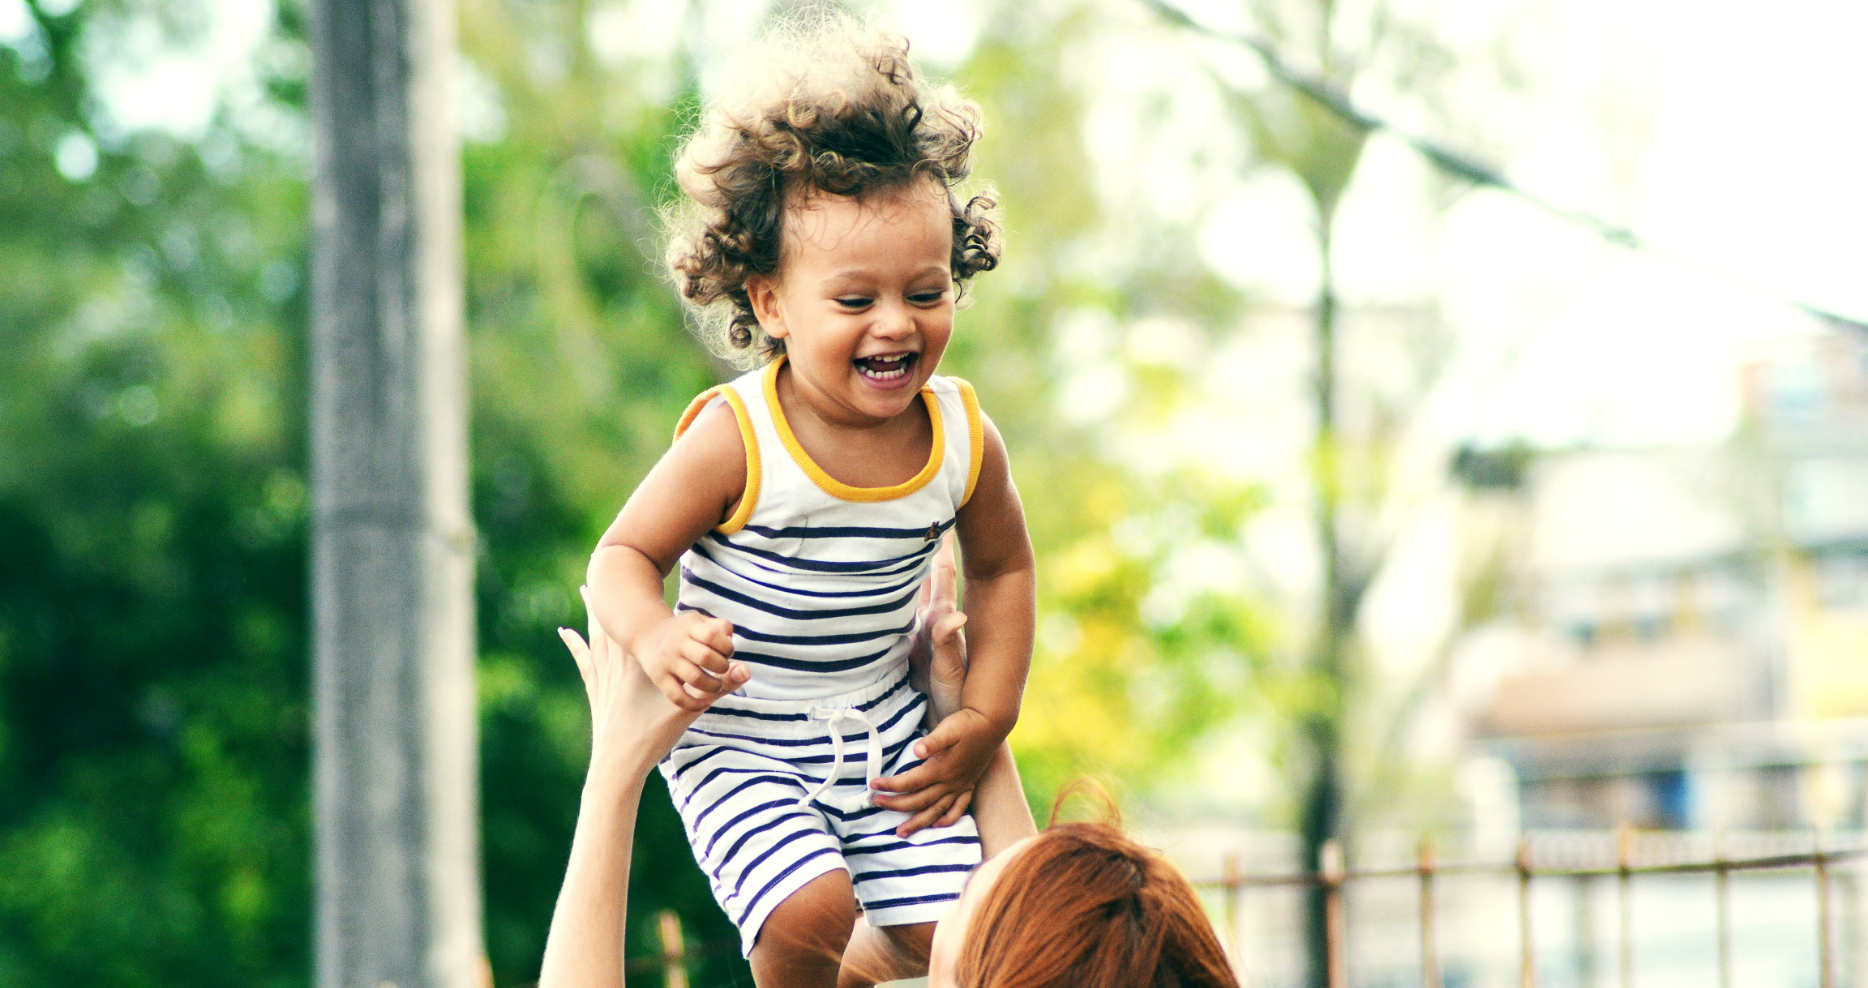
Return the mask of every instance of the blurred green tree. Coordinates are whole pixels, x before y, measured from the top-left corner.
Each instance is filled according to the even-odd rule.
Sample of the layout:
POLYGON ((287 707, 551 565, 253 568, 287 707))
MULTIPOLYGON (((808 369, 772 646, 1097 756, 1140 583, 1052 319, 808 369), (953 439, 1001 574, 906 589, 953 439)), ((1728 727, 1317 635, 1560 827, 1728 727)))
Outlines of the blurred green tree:
POLYGON ((0 720, 0 984, 288 985, 305 983, 308 907, 301 356, 304 195, 292 160, 244 140, 221 119, 194 144, 158 134, 123 134, 101 119, 86 72, 88 53, 135 25, 176 34, 195 29, 183 10, 105 3, 26 5, 24 31, 0 47, 0 354, 0 720))

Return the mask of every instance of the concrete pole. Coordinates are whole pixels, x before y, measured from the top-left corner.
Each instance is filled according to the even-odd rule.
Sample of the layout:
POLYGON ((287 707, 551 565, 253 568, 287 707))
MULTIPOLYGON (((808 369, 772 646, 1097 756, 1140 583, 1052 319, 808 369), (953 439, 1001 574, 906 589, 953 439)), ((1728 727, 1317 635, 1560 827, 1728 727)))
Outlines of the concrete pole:
POLYGON ((311 6, 313 160, 312 385, 312 585, 315 728, 316 977, 319 988, 469 988, 482 982, 481 895, 478 862, 472 522, 468 507, 460 163, 450 110, 456 23, 452 0, 314 0, 311 6))

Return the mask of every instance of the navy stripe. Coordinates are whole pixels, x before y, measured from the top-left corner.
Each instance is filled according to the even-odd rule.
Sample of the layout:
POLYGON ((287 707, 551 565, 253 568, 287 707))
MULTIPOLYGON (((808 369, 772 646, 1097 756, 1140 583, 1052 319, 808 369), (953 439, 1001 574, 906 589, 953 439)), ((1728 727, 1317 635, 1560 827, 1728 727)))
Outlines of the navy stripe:
MULTIPOLYGON (((730 751, 770 761, 780 766, 808 763, 814 764, 834 762, 834 753, 815 756, 796 756, 782 757, 724 744, 685 745, 676 752, 702 747, 713 749, 672 770, 676 782, 680 781, 684 773, 703 762, 721 753, 730 751)), ((893 727, 904 715, 921 710, 926 705, 926 697, 919 696, 876 728, 880 734, 893 727)), ((912 735, 900 742, 884 746, 885 761, 890 761, 919 735, 912 735)), ((702 733, 710 736, 763 743, 764 739, 704 731, 690 727, 690 733, 702 733)), ((769 768, 723 768, 702 780, 702 786, 720 771, 745 772, 774 770, 769 768)), ((867 753, 865 743, 857 758, 846 752, 845 763, 853 761, 866 764, 867 753)), ((822 782, 802 773, 797 774, 807 781, 822 782)), ((829 746, 828 732, 819 743, 829 746)), ((857 736, 866 742, 867 732, 857 736)), ((791 744, 807 743, 793 740, 791 744)))
MULTIPOLYGON (((757 771, 771 771, 793 766, 831 764, 835 761, 834 752, 817 755, 765 754, 722 745, 723 750, 733 750, 746 755, 774 763, 774 768, 762 768, 757 771)), ((897 744, 884 747, 885 764, 891 762, 915 738, 911 737, 897 744)), ((846 750, 844 761, 846 765, 866 765, 866 749, 853 752, 846 750)), ((803 773, 797 773, 801 779, 809 781, 811 777, 803 773)), ((838 784, 849 784, 847 780, 838 784)))
POLYGON ((717 544, 735 551, 779 563, 790 569, 821 573, 872 574, 902 563, 917 563, 933 553, 939 542, 931 542, 914 552, 901 556, 877 560, 861 561, 842 561, 806 559, 735 544, 717 532, 710 532, 707 538, 717 544))
POLYGON ((748 902, 746 908, 735 921, 736 926, 742 925, 747 916, 756 908, 759 901, 778 883, 809 861, 828 853, 835 853, 832 848, 820 848, 819 850, 803 857, 783 870, 756 893, 748 902))
POLYGON ((796 804, 796 799, 780 799, 758 804, 743 811, 737 816, 726 822, 709 840, 703 852, 703 856, 710 856, 716 841, 733 827, 755 814, 767 810, 796 804))
POLYGON ((882 659, 895 649, 901 639, 897 639, 881 650, 848 659, 830 660, 815 660, 794 658, 763 653, 749 652, 736 649, 733 658, 752 664, 790 670, 814 672, 841 672, 867 665, 882 659))
POLYGON ((912 848, 951 844, 979 844, 978 836, 962 835, 915 843, 899 840, 887 843, 858 848, 845 847, 843 853, 846 859, 855 856, 912 848))
MULTIPOLYGON (((885 807, 872 805, 871 807, 861 810, 847 813, 835 807, 819 802, 818 808, 836 817, 844 823, 874 815, 886 811, 885 807)), ((862 783, 866 785, 866 780, 862 783)))
POLYGON ((862 643, 893 635, 897 636, 906 634, 914 628, 916 621, 912 618, 905 624, 896 628, 846 634, 811 636, 778 635, 746 628, 736 624, 733 634, 748 640, 769 643, 813 646, 862 643))
POLYGON ((959 892, 932 895, 908 897, 876 901, 872 903, 864 903, 864 911, 874 911, 899 906, 953 901, 959 898, 959 892))
MULTIPOLYGON (((778 529, 748 524, 742 529, 770 538, 869 538, 890 539, 927 538, 927 528, 833 527, 794 526, 778 529)), ((955 523, 951 517, 947 522, 936 525, 942 534, 955 523)))
POLYGON ((912 587, 903 595, 885 602, 859 607, 834 609, 810 610, 783 607, 730 589, 697 576, 688 567, 682 567, 681 576, 685 582, 708 591, 719 597, 752 607, 776 616, 798 620, 811 620, 850 617, 886 613, 897 609, 910 602, 919 591, 919 587, 912 587))
POLYGON ((796 785, 800 793, 806 791, 802 784, 783 774, 765 773, 745 780, 726 793, 714 800, 692 818, 690 826, 698 833, 704 819, 728 799, 761 782, 775 782, 785 785, 796 785))
MULTIPOLYGON (((719 866, 724 867, 725 863, 733 859, 744 845, 754 836, 772 831, 779 822, 795 817, 814 819, 809 810, 794 806, 794 808, 778 816, 766 826, 750 828, 735 841, 723 854, 719 860, 719 866)), ((781 839, 780 844, 787 843, 781 839)))
POLYGON ((961 872, 971 871, 975 866, 968 864, 941 864, 886 871, 866 872, 852 878, 853 884, 859 884, 866 881, 888 878, 899 878, 927 874, 961 872))
MULTIPOLYGON (((762 581, 727 566, 707 551, 703 543, 697 542, 689 550, 722 570, 750 583, 772 590, 794 595, 825 598, 862 597, 896 592, 919 581, 919 576, 887 588, 846 591, 821 591, 801 589, 762 581)), ((796 575, 773 570, 768 567, 760 566, 762 570, 788 576, 796 575)))
MULTIPOLYGON (((792 842, 800 836, 799 832, 793 832, 782 835, 768 848, 755 857, 738 871, 741 882, 735 885, 732 890, 719 900, 723 909, 743 890, 744 880, 750 876, 756 868, 777 852, 792 846, 792 842)), ((813 829, 809 833, 823 833, 813 829)))
POLYGON ((733 749, 723 745, 684 745, 670 754, 666 760, 672 763, 675 754, 685 751, 690 751, 702 747, 709 747, 713 749, 694 758, 683 765, 677 766, 672 769, 673 774, 678 781, 682 773, 696 765, 717 755, 733 749))
MULTIPOLYGON (((688 795, 680 801, 680 806, 684 811, 706 785, 722 774, 738 774, 747 775, 771 773, 776 770, 772 767, 723 767, 714 770, 688 791, 688 795)), ((811 788, 821 783, 823 779, 795 772, 788 776, 811 788)), ((759 756, 762 760, 774 762, 777 766, 789 767, 791 763, 765 756, 759 756)))
MULTIPOLYGON (((878 580, 909 572, 924 573, 931 562, 931 555, 911 560, 897 568, 870 573, 850 573, 832 574, 814 573, 780 565, 774 565, 745 552, 739 552, 737 558, 739 562, 779 578, 788 580, 826 578, 854 582, 865 580, 878 580)), ((722 568, 736 573, 744 571, 739 567, 716 563, 722 568)), ((727 548, 737 549, 728 543, 727 548)))
MULTIPOLYGON (((732 716, 773 721, 793 721, 809 719, 809 714, 802 713, 792 714, 769 713, 722 706, 716 702, 707 712, 732 716)), ((867 711, 885 702, 909 683, 909 678, 904 675, 883 693, 875 698, 858 705, 856 709, 867 711)))
MULTIPOLYGON (((817 738, 792 738, 774 739, 709 731, 691 727, 688 732, 723 739, 779 747, 832 746, 829 731, 817 738)), ((884 734, 906 715, 925 702, 925 697, 918 697, 916 701, 904 706, 875 728, 878 734, 884 734)), ((867 759, 866 745, 868 730, 862 732, 842 735, 843 742, 864 742, 863 749, 853 754, 861 757, 853 759, 852 753, 846 751, 845 762, 867 759)), ((892 750, 897 751, 916 738, 910 737, 896 744, 884 746, 885 754, 892 750)), ((832 760, 835 755, 825 755, 822 760, 832 760)), ((760 754, 755 751, 746 753, 760 754)))
POLYGON ((809 719, 809 715, 804 713, 788 714, 771 713, 725 707, 717 703, 706 712, 719 715, 769 721, 800 721, 809 719))

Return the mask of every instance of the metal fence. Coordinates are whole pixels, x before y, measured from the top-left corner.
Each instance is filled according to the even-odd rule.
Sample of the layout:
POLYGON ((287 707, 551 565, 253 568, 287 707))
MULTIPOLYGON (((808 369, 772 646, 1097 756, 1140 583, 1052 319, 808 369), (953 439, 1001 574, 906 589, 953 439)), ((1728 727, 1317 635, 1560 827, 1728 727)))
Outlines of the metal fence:
MULTIPOLYGON (((1241 898, 1255 890, 1323 890, 1328 949, 1327 982, 1330 988, 1350 988, 1348 943, 1354 934, 1347 898, 1352 888, 1369 883, 1407 881, 1416 887, 1421 988, 1447 988, 1451 979, 1443 978, 1442 883, 1446 879, 1477 878, 1509 882, 1513 887, 1517 980, 1521 988, 1537 987, 1540 945, 1533 922, 1533 888, 1540 883, 1612 881, 1616 894, 1615 978, 1600 982, 1620 988, 1637 988, 1634 888, 1639 876, 1710 876, 1718 988, 1735 988, 1731 877, 1741 873, 1807 873, 1814 904, 1817 984, 1822 988, 1841 988, 1834 889, 1842 871, 1868 861, 1868 845, 1860 839, 1829 848, 1808 832, 1730 836, 1644 832, 1625 827, 1613 833, 1546 835, 1521 839, 1514 861, 1499 863, 1443 863, 1433 841, 1421 840, 1412 865, 1349 869, 1340 843, 1325 845, 1316 872, 1247 875, 1231 855, 1221 876, 1194 882, 1196 887, 1219 895, 1226 932, 1238 931, 1241 898)), ((665 988, 688 988, 688 969, 707 958, 737 950, 737 940, 696 944, 687 942, 676 915, 666 911, 657 917, 660 954, 630 958, 626 967, 632 978, 654 978, 665 988)))
POLYGON ((1636 988, 1633 888, 1637 876, 1711 875, 1719 988, 1734 988, 1731 877, 1738 872, 1808 871, 1816 907, 1817 971, 1821 988, 1838 988, 1833 891, 1837 868, 1868 859, 1868 846, 1824 847, 1820 838, 1800 835, 1811 850, 1726 854, 1727 839, 1713 836, 1711 855, 1684 859, 1677 853, 1640 853, 1640 844, 1666 840, 1672 835, 1638 835, 1630 826, 1615 831, 1613 861, 1581 862, 1575 848, 1543 848, 1530 836, 1520 840, 1515 861, 1507 863, 1441 863, 1432 840, 1420 841, 1416 862, 1404 867, 1347 869, 1341 844, 1325 844, 1315 872, 1268 875, 1244 875, 1234 857, 1228 857, 1224 876, 1195 882, 1196 887, 1221 893, 1227 932, 1237 931, 1240 895, 1253 889, 1292 888, 1302 890, 1321 888, 1325 899, 1328 986, 1349 988, 1348 940, 1351 935, 1345 892, 1354 885, 1375 880, 1412 880, 1418 887, 1420 982, 1425 988, 1444 988, 1436 897, 1440 880, 1456 876, 1481 876, 1515 881, 1518 982, 1522 988, 1535 988, 1538 981, 1538 946, 1532 921, 1533 883, 1558 879, 1585 883, 1601 878, 1615 881, 1617 892, 1617 988, 1636 988))

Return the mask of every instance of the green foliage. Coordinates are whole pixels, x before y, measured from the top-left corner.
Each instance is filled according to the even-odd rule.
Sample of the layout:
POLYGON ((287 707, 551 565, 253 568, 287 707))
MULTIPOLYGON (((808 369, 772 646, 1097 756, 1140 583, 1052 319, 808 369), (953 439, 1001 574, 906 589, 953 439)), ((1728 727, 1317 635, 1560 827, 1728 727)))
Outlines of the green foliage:
POLYGON ((302 333, 303 189, 285 162, 253 147, 213 156, 159 135, 122 139, 93 133, 77 46, 92 6, 61 17, 38 16, 35 36, 0 52, 0 332, 0 695, 0 984, 303 985, 310 895, 306 787, 302 333), (84 148, 98 147, 94 172, 84 175, 84 148))

